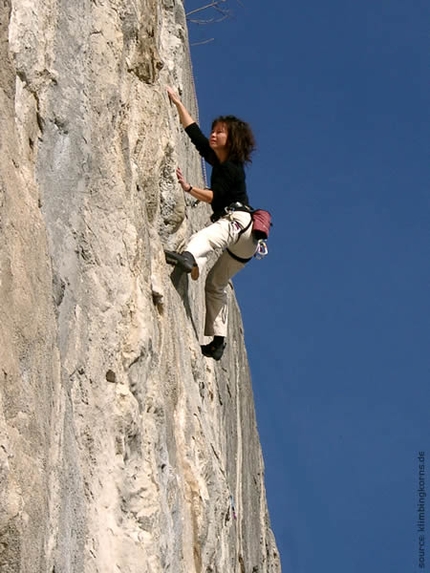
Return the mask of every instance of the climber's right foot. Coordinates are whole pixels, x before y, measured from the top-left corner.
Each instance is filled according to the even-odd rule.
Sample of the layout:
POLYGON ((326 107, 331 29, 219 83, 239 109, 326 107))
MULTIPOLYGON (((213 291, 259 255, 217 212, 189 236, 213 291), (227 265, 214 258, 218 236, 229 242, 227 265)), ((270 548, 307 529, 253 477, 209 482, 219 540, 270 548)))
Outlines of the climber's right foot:
POLYGON ((196 262, 194 256, 190 252, 186 251, 182 253, 178 253, 173 251, 165 251, 166 263, 173 264, 179 266, 182 271, 187 273, 191 273, 191 278, 195 281, 199 276, 199 269, 196 262))
POLYGON ((201 348, 202 354, 207 357, 213 358, 214 360, 219 361, 223 354, 226 347, 226 343, 224 337, 214 337, 213 341, 206 345, 202 345, 201 348))

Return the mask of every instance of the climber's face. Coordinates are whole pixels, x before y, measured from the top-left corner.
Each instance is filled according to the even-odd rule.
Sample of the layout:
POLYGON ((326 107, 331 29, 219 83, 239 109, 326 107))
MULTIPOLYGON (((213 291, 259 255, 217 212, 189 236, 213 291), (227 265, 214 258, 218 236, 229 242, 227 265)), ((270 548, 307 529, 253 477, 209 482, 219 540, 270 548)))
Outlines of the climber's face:
POLYGON ((226 124, 221 122, 217 122, 214 126, 210 135, 209 140, 209 144, 212 149, 217 153, 225 154, 228 150, 228 130, 226 124))

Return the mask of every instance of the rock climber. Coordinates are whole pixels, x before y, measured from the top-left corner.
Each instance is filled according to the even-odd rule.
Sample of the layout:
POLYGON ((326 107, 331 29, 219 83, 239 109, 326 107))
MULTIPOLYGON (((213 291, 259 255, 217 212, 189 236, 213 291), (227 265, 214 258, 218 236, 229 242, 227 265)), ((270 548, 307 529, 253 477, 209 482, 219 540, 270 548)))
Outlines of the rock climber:
POLYGON ((251 155, 255 147, 255 140, 250 125, 231 115, 217 117, 213 122, 209 140, 202 132, 174 90, 168 86, 167 91, 171 102, 176 106, 180 121, 190 139, 201 155, 212 167, 210 182, 210 188, 197 188, 186 181, 180 167, 176 171, 178 180, 183 190, 199 200, 210 204, 212 208, 211 224, 194 234, 182 253, 166 251, 166 261, 177 265, 194 280, 198 278, 212 250, 219 249, 222 253, 208 274, 205 286, 206 313, 204 334, 214 338, 210 343, 201 346, 203 355, 218 360, 222 357, 226 344, 228 312, 227 297, 227 288, 229 281, 255 254, 258 244, 252 233, 252 223, 246 185, 244 165, 251 161, 251 155))

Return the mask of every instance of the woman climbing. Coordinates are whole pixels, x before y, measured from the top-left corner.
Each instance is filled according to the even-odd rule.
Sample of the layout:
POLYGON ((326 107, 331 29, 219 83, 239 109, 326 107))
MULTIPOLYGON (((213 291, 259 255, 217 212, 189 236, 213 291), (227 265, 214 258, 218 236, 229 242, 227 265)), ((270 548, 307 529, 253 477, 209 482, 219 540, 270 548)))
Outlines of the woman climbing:
POLYGON ((182 253, 166 251, 166 261, 177 265, 185 272, 190 273, 193 280, 197 279, 205 264, 210 253, 216 248, 223 251, 207 277, 205 288, 206 314, 204 335, 214 337, 209 344, 201 346, 203 355, 219 360, 223 354, 226 344, 228 307, 227 306, 227 288, 229 281, 255 254, 258 244, 252 233, 252 223, 246 186, 244 164, 251 161, 250 157, 255 147, 254 136, 248 124, 233 116, 220 116, 213 121, 210 137, 206 138, 195 121, 172 88, 168 87, 167 91, 171 102, 176 106, 181 123, 192 142, 202 156, 212 167, 209 189, 196 188, 187 182, 179 167, 176 172, 180 184, 183 190, 199 200, 209 203, 212 208, 211 224, 193 235, 182 253))

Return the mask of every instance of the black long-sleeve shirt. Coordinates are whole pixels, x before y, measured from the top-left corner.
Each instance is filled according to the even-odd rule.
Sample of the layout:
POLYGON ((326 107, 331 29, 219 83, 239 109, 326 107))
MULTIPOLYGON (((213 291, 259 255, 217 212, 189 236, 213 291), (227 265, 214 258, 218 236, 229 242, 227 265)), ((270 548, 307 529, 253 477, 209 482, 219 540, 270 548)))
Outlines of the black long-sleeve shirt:
POLYGON ((239 202, 244 205, 248 205, 249 201, 246 189, 246 177, 243 163, 239 161, 233 161, 228 159, 221 163, 215 153, 210 146, 208 138, 204 135, 197 124, 193 123, 185 129, 192 142, 200 154, 212 167, 212 171, 210 181, 210 188, 213 193, 213 197, 211 206, 215 216, 220 216, 224 214, 224 208, 236 202, 239 202))

